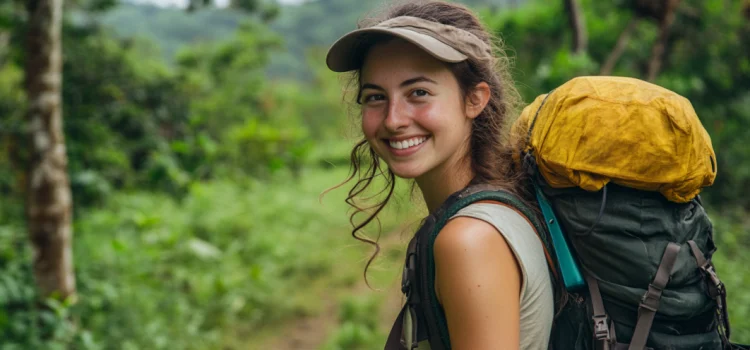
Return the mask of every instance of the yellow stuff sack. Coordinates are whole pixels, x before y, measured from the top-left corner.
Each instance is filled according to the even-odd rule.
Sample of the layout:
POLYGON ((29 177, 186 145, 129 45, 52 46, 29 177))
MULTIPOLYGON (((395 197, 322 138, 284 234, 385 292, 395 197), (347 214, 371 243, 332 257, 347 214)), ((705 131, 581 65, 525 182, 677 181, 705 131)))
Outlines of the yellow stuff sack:
POLYGON ((549 185, 555 188, 579 187, 589 191, 597 191, 610 182, 637 189, 661 192, 670 201, 681 203, 691 201, 703 187, 713 184, 716 174, 716 161, 710 138, 688 100, 672 91, 638 79, 621 77, 578 77, 567 82, 548 94, 537 97, 533 103, 525 108, 513 126, 511 136, 516 166, 522 167, 526 153, 533 155, 540 173, 549 185))

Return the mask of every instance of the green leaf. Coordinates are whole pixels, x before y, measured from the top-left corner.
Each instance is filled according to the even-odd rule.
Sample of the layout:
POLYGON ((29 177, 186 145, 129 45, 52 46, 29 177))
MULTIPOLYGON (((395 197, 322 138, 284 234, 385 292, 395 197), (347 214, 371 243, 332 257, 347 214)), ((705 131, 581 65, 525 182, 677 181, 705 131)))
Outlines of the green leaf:
POLYGON ((222 253, 220 249, 209 243, 203 240, 196 238, 190 238, 186 244, 190 252, 194 254, 195 256, 204 260, 215 260, 221 257, 222 253))

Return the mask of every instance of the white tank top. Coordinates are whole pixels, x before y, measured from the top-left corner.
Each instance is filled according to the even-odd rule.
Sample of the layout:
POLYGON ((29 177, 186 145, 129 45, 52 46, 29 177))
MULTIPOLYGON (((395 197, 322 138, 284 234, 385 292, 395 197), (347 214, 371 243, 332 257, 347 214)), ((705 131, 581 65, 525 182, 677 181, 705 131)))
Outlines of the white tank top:
MULTIPOLYGON (((451 218, 460 216, 476 218, 493 225, 504 238, 513 252, 522 272, 522 282, 520 298, 520 350, 547 350, 554 313, 553 291, 546 258, 542 244, 531 224, 522 216, 512 208, 500 204, 488 203, 475 203, 464 208, 451 218)), ((425 341, 419 344, 419 350, 429 350, 429 344, 425 341)), ((405 323, 411 323, 407 317, 405 323)), ((411 328, 409 324, 404 328, 411 328)))

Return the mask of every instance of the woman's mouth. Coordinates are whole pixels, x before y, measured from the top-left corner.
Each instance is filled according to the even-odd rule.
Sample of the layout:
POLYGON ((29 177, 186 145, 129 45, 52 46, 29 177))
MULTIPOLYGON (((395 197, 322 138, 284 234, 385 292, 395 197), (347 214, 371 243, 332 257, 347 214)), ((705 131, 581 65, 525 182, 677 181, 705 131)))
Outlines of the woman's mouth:
POLYGON ((389 140, 388 141, 389 146, 394 149, 401 150, 405 150, 419 145, 426 141, 429 138, 426 136, 419 136, 399 141, 389 140))
POLYGON ((389 139, 385 139, 384 141, 388 146, 388 148, 392 155, 399 157, 404 157, 409 156, 419 150, 424 143, 431 137, 427 136, 416 136, 406 139, 399 140, 389 139))

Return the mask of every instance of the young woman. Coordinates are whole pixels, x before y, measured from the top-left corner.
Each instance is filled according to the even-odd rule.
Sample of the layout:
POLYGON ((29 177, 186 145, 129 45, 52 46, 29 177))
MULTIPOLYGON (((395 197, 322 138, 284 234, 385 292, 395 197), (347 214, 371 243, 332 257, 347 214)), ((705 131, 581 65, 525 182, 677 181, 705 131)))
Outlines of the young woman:
MULTIPOLYGON (((386 205, 395 184, 395 176, 416 181, 428 209, 433 213, 452 194, 471 184, 489 184, 520 195, 522 175, 514 172, 507 135, 519 96, 509 76, 509 60, 493 43, 494 37, 485 30, 475 15, 463 6, 439 1, 412 2, 393 7, 383 18, 371 19, 337 41, 328 52, 327 65, 335 72, 352 72, 358 91, 356 102, 361 105, 361 127, 363 139, 352 152, 353 177, 358 179, 347 200, 350 204, 381 173, 387 177, 388 195, 370 218, 354 229, 353 236, 386 205), (387 170, 380 170, 381 160, 387 164, 387 170)), ((434 254, 436 277, 434 291, 446 316, 452 349, 546 349, 553 317, 553 292, 542 245, 531 224, 514 209, 496 202, 474 203, 458 212, 440 232, 435 241, 434 254)), ((420 344, 420 349, 429 348, 429 344, 420 344)))

